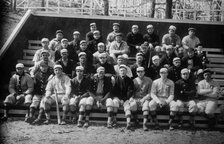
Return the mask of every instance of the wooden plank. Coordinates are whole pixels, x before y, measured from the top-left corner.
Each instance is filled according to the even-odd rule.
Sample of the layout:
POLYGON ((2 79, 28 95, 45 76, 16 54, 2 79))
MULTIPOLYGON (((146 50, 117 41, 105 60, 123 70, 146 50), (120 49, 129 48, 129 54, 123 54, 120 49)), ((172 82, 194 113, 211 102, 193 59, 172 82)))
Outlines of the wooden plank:
POLYGON ((224 79, 224 75, 222 74, 214 74, 213 73, 212 78, 219 79, 224 79))
POLYGON ((28 43, 33 43, 41 45, 41 41, 39 40, 28 40, 28 43))
POLYGON ((212 68, 224 68, 224 65, 222 64, 207 64, 207 67, 212 68))
POLYGON ((28 49, 31 49, 38 50, 42 48, 41 46, 28 46, 28 49))
POLYGON ((36 51, 37 50, 27 49, 23 49, 23 52, 27 54, 34 55, 36 51))
POLYGON ((214 57, 215 58, 224 58, 224 55, 220 54, 207 54, 207 57, 210 58, 214 57))
POLYGON ((32 62, 33 56, 28 56, 24 55, 23 58, 23 60, 31 60, 32 62))
POLYGON ((26 22, 28 18, 29 18, 32 13, 31 10, 28 10, 26 13, 17 25, 16 27, 11 34, 3 46, 0 50, 0 60, 1 60, 3 56, 10 46, 14 40, 17 36, 20 31, 26 22))
POLYGON ((224 58, 220 58, 214 57, 212 58, 208 58, 209 62, 212 63, 222 63, 223 64, 224 62, 224 58))
POLYGON ((28 65, 29 66, 33 66, 34 64, 34 62, 30 60, 18 60, 18 63, 23 63, 26 67, 28 65))
POLYGON ((222 49, 218 48, 203 48, 203 51, 208 52, 218 52, 222 53, 222 49))

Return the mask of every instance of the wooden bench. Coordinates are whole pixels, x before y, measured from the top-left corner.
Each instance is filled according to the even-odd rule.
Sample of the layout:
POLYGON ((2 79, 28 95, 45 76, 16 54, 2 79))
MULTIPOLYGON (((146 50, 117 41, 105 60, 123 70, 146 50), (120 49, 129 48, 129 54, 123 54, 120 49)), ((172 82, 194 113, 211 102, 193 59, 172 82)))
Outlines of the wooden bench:
MULTIPOLYGON (((107 114, 105 106, 100 110, 98 109, 94 106, 93 110, 91 111, 90 118, 90 122, 92 123, 103 124, 105 125, 107 121, 107 114)), ((15 119, 24 119, 25 115, 25 114, 27 111, 25 106, 12 106, 9 112, 9 117, 11 117, 15 119)), ((158 111, 157 114, 157 118, 161 126, 168 126, 169 114, 169 112, 167 111, 158 111)), ((205 128, 207 127, 208 121, 205 117, 197 115, 195 118, 195 124, 197 128, 205 128)), ((123 108, 119 108, 117 116, 118 124, 122 124, 122 125, 126 124, 126 119, 124 113, 123 108)), ((216 128, 222 130, 224 130, 224 120, 218 118, 216 128)), ((56 109, 57 108, 53 107, 51 109, 51 117, 53 121, 56 121, 57 118, 56 109)), ((183 118, 186 123, 184 126, 188 126, 187 122, 189 119, 189 115, 186 111, 183 118)), ((139 118, 141 125, 143 120, 142 111, 139 110, 138 113, 138 118, 139 118)), ((0 114, 3 114, 3 106, 1 101, 0 108, 0 114)), ((220 108, 216 110, 216 115, 219 116, 220 112, 220 108)), ((221 105, 224 101, 224 100, 219 100, 219 105, 221 105)), ((67 117, 68 120, 71 120, 70 113, 69 113, 67 117)), ((151 122, 151 118, 149 115, 149 120, 150 120, 149 124, 152 125, 154 124, 151 122)), ((174 125, 177 125, 177 118, 175 118, 174 123, 174 125)), ((60 114, 62 117, 62 107, 60 107, 60 114)), ((43 119, 45 119, 45 116, 43 116, 43 119)), ((37 116, 37 111, 36 114, 37 116)))

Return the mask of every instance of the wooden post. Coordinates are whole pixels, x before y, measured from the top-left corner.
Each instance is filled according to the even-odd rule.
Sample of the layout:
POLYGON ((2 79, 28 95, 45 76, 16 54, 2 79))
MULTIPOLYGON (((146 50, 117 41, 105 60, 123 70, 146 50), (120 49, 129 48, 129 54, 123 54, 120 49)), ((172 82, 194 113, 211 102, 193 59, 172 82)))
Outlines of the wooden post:
POLYGON ((108 16, 109 14, 109 0, 103 0, 104 4, 104 15, 108 16))
POLYGON ((166 0, 166 7, 165 14, 165 18, 170 19, 172 18, 172 0, 166 0))
POLYGON ((13 0, 13 11, 16 11, 16 0, 13 0))
POLYGON ((43 7, 41 10, 41 11, 45 11, 45 7, 44 9, 45 5, 45 0, 41 0, 41 7, 43 7))
POLYGON ((152 18, 154 18, 155 12, 155 0, 149 0, 151 3, 151 8, 149 9, 151 9, 149 17, 152 18))

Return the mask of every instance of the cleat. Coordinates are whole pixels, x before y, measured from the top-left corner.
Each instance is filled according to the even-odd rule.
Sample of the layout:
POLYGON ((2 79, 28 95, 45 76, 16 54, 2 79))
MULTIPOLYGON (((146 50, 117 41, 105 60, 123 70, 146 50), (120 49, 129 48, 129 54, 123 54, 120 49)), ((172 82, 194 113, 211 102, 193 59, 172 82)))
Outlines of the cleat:
POLYGON ((43 124, 48 125, 50 122, 51 121, 47 119, 47 120, 43 122, 43 124))
POLYGON ((73 118, 72 121, 73 124, 77 124, 77 118, 73 118))
POLYGON ((143 129, 144 131, 148 131, 147 125, 145 124, 143 124, 143 129))
POLYGON ((109 129, 113 127, 112 124, 113 123, 107 123, 107 128, 109 129))
POLYGON ((84 123, 83 127, 88 128, 89 126, 89 122, 85 122, 85 125, 84 123))
POLYGON ((117 125, 117 120, 114 120, 112 124, 113 127, 116 127, 117 125))
POLYGON ((82 125, 81 121, 78 121, 77 126, 78 127, 82 127, 82 125))
POLYGON ((174 127, 170 125, 169 128, 170 131, 174 130, 174 127))
POLYGON ((131 129, 131 124, 129 123, 127 123, 126 129, 129 130, 131 129))
POLYGON ((32 124, 35 125, 35 124, 39 125, 41 121, 41 119, 37 119, 33 121, 32 124))
POLYGON ((28 117, 26 122, 31 124, 34 120, 34 118, 32 117, 28 117))
POLYGON ((67 122, 63 121, 59 124, 62 125, 66 125, 66 123, 67 122))
POLYGON ((1 122, 6 122, 8 119, 8 117, 4 116, 1 118, 1 122))

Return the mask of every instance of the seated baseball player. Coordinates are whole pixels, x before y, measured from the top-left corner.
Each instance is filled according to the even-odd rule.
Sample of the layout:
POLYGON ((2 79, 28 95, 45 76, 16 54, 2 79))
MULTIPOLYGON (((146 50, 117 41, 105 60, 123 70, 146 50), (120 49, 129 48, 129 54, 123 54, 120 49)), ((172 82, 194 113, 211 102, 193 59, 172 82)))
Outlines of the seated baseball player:
MULTIPOLYGON (((81 66, 77 66, 76 69, 76 77, 74 77, 71 81, 72 88, 72 92, 70 101, 69 106, 70 106, 70 110, 72 117, 72 121, 73 123, 77 123, 77 114, 79 103, 81 98, 84 98, 89 96, 88 92, 89 80, 85 77, 84 76, 84 68, 81 66)), ((82 115, 84 115, 82 110, 80 113, 82 115)), ((87 112, 87 117, 88 115, 88 110, 87 112)))
POLYGON ((53 69, 46 64, 47 63, 41 62, 40 65, 40 70, 38 71, 37 72, 34 77, 34 90, 33 94, 34 94, 32 101, 32 104, 30 106, 30 112, 28 120, 29 123, 35 124, 39 124, 41 120, 41 117, 44 111, 43 102, 42 100, 45 95, 45 89, 48 82, 48 80, 49 76, 53 73, 53 69), (39 108, 39 113, 37 118, 34 122, 34 114, 36 110, 38 110, 39 108))
POLYGON ((134 87, 132 79, 127 76, 127 66, 125 65, 120 65, 120 71, 119 75, 112 78, 113 82, 112 82, 114 86, 113 87, 110 93, 110 97, 106 100, 106 105, 108 114, 108 118, 107 127, 110 128, 114 126, 115 127, 117 123, 116 117, 118 110, 119 107, 127 100, 133 95, 133 91, 134 87))
POLYGON ((219 87, 218 83, 211 78, 212 73, 210 69, 205 69, 203 73, 204 79, 205 80, 201 80, 198 84, 198 86, 197 93, 200 95, 199 99, 200 99, 198 103, 197 102, 198 111, 199 113, 206 114, 206 115, 209 120, 209 125, 208 123, 209 128, 213 128, 215 125, 216 121, 215 116, 215 112, 217 107, 219 87))
POLYGON ((172 125, 173 120, 177 111, 177 109, 175 101, 173 100, 174 98, 174 82, 167 78, 168 73, 168 69, 166 68, 161 68, 160 70, 160 74, 161 78, 154 80, 152 84, 151 93, 151 97, 152 99, 149 104, 149 108, 151 113, 151 116, 156 125, 156 128, 158 128, 158 122, 156 118, 156 111, 158 108, 162 108, 170 111, 169 127, 170 131, 174 129, 172 125))
MULTIPOLYGON (((119 69, 120 65, 125 64, 127 60, 127 58, 125 56, 121 55, 120 54, 117 58, 117 64, 113 66, 115 67, 114 68, 116 75, 119 75, 120 71, 119 69)), ((126 69, 127 67, 127 76, 131 78, 133 77, 132 71, 131 71, 130 67, 127 66, 126 69)))
POLYGON ((26 116, 25 121, 27 121, 29 111, 29 107, 32 101, 32 94, 34 87, 33 79, 27 74, 24 71, 24 66, 22 63, 18 63, 16 66, 16 73, 10 78, 9 85, 9 93, 10 93, 6 98, 4 102, 4 116, 0 119, 3 121, 7 121, 8 117, 8 112, 10 108, 10 106, 15 105, 25 104, 25 105, 27 108, 27 112, 26 116))
POLYGON ((47 84, 46 89, 46 93, 44 98, 43 101, 44 108, 46 116, 46 121, 43 123, 48 124, 50 121, 50 110, 52 105, 56 103, 56 97, 58 100, 59 105, 61 102, 62 106, 63 114, 62 119, 60 124, 63 125, 65 125, 66 124, 65 119, 66 121, 66 116, 69 110, 69 101, 71 90, 71 84, 70 79, 67 75, 62 72, 62 66, 57 64, 57 65, 54 66, 54 72, 55 74, 47 84))
POLYGON ((136 69, 137 73, 137 77, 133 80, 134 86, 134 93, 132 97, 125 101, 124 105, 124 109, 127 122, 127 129, 130 129, 131 125, 131 116, 133 116, 134 120, 136 123, 136 125, 138 125, 138 121, 137 112, 138 109, 142 109, 143 113, 143 127, 144 131, 148 131, 147 124, 149 112, 149 105, 150 93, 151 89, 152 81, 151 79, 145 76, 145 71, 144 67, 139 67, 136 69))
POLYGON ((190 114, 190 126, 194 127, 194 115, 196 114, 197 110, 197 106, 195 100, 196 91, 196 87, 194 81, 195 80, 190 79, 190 73, 188 69, 186 68, 185 68, 181 70, 181 79, 175 82, 175 89, 174 96, 174 100, 176 100, 176 104, 177 104, 178 111, 177 115, 179 116, 179 127, 181 128, 183 125, 183 116, 184 108, 187 107, 190 114))
MULTIPOLYGON (((98 108, 101 108, 103 104, 104 105, 106 104, 106 100, 109 96, 110 92, 112 88, 112 85, 111 78, 106 76, 105 73, 105 69, 104 67, 100 67, 97 69, 97 73, 93 78, 92 76, 90 87, 90 91, 89 93, 91 97, 93 97, 98 108)), ((109 111, 108 114, 110 114, 109 111)), ((109 117, 108 120, 109 122, 109 117)))

